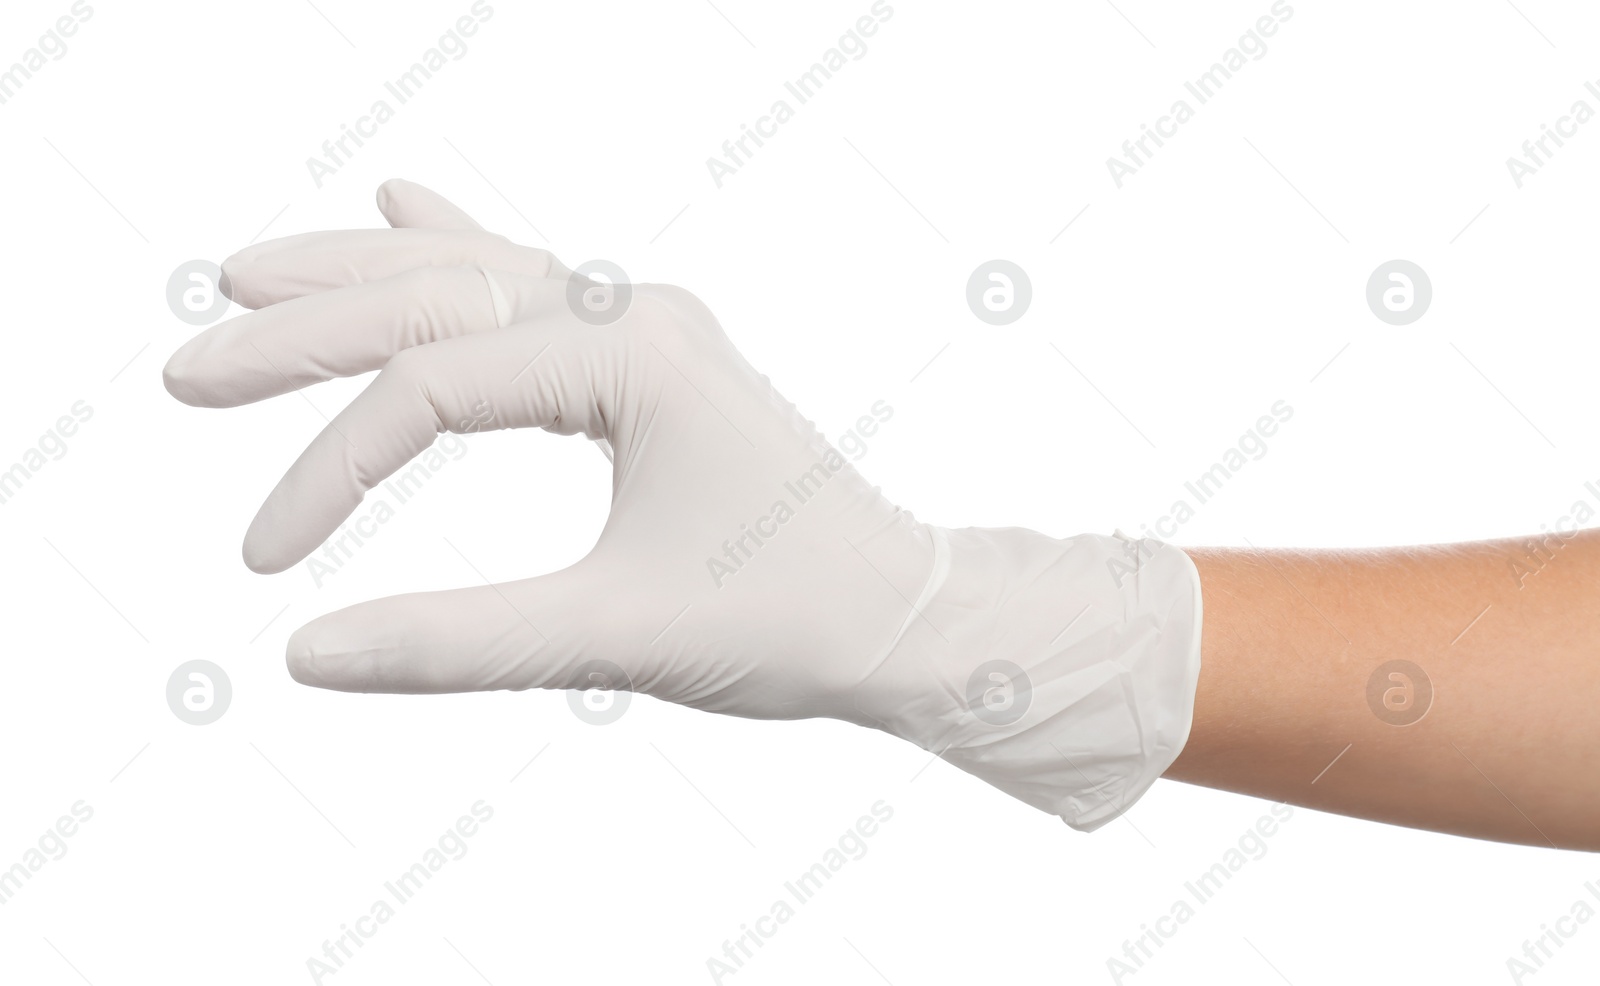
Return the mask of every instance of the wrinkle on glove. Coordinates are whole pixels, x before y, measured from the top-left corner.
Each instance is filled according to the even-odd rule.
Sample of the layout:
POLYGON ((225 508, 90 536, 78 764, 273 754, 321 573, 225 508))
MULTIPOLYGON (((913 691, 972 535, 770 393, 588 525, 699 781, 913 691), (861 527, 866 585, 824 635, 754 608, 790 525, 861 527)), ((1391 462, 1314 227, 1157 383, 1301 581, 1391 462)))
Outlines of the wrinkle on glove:
POLYGON ((1200 662, 1201 605, 1198 573, 1186 552, 1153 540, 1094 535, 1057 540, 1026 529, 962 529, 944 532, 952 553, 948 571, 920 608, 923 618, 909 623, 892 656, 862 684, 860 704, 879 705, 891 694, 920 694, 920 703, 883 714, 884 727, 1080 831, 1092 831, 1126 811, 1172 765, 1189 737, 1200 662), (1014 722, 997 721, 973 703, 969 676, 989 661, 1009 661, 1027 676, 1026 708, 1014 722))

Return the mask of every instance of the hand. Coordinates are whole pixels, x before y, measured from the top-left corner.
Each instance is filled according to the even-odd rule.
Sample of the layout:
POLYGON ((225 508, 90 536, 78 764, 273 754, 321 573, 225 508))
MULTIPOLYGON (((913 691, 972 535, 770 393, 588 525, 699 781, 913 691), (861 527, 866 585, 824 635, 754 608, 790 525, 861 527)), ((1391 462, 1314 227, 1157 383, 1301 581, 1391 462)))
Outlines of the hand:
POLYGON ((205 331, 174 354, 164 374, 172 395, 193 406, 237 406, 339 376, 382 370, 309 446, 265 501, 244 539, 244 561, 257 572, 281 572, 309 554, 357 508, 365 493, 429 447, 439 433, 529 427, 606 441, 614 458, 612 513, 593 551, 571 568, 523 581, 375 600, 321 617, 295 632, 287 645, 290 674, 303 683, 348 691, 429 693, 490 689, 605 687, 630 689, 699 709, 760 718, 836 717, 898 734, 1081 828, 1094 828, 1126 808, 1175 758, 1187 734, 1198 664, 1198 582, 1187 555, 1159 544, 1088 535, 1061 541, 1021 529, 948 531, 922 523, 887 500, 739 355, 705 305, 682 288, 647 284, 606 286, 572 274, 549 254, 486 232, 447 201, 416 185, 392 180, 380 189, 379 206, 395 228, 296 235, 247 248, 223 263, 226 293, 253 312, 205 331))

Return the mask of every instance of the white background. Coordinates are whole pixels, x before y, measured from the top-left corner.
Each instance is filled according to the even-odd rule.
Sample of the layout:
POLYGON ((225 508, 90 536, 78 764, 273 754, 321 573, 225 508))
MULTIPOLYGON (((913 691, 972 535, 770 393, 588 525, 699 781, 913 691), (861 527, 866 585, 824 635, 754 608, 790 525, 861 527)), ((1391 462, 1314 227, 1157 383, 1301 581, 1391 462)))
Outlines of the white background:
MULTIPOLYGON (((1564 515, 1600 472, 1594 456, 1596 120, 1519 190, 1504 163, 1600 79, 1600 13, 1556 0, 1414 5, 1294 2, 1292 20, 1119 190, 1104 163, 1269 10, 1270 2, 895 3, 892 20, 720 190, 704 165, 869 9, 867 0, 516 5, 500 0, 477 36, 319 189, 305 166, 470 7, 468 1, 98 4, 67 48, 0 108, 6 325, 0 469, 10 467, 79 399, 94 416, 0 511, 6 646, 0 700, 0 868, 12 864, 77 800, 95 815, 0 911, 0 979, 21 984, 312 982, 306 964, 480 798, 494 818, 327 983, 712 982, 706 965, 879 799, 893 820, 728 983, 1113 982, 1106 965, 1269 809, 1265 802, 1162 782, 1123 820, 1085 837, 904 743, 845 724, 730 721, 638 698, 613 726, 579 722, 561 692, 411 698, 336 694, 300 687, 283 670, 284 638, 312 617, 369 597, 478 582, 519 578, 568 565, 591 546, 607 510, 607 464, 586 442, 533 433, 482 434, 320 589, 304 568, 260 578, 241 565, 238 543, 262 496, 361 380, 226 412, 182 407, 161 389, 162 362, 194 330, 167 311, 164 283, 178 264, 302 230, 379 225, 372 190, 393 175, 435 186, 493 228, 575 263, 605 256, 640 280, 682 282, 708 301, 745 355, 832 436, 881 399, 896 410, 857 467, 922 519, 950 526, 1019 524, 1061 535, 1151 523, 1276 400, 1295 417, 1173 540, 1180 544, 1367 546, 1533 533, 1564 515), (1020 263, 1033 279, 1034 305, 1014 326, 987 327, 964 306, 968 273, 994 256, 1020 263), (1416 261, 1432 276, 1433 307, 1410 327, 1384 325, 1365 306, 1367 275, 1393 257, 1416 261), (173 668, 198 657, 223 665, 235 687, 227 715, 203 728, 178 721, 163 694, 173 668)), ((1508 983, 1506 961, 1600 882, 1595 857, 1463 840, 1302 811, 1128 983, 1508 983)), ((0 9, 0 66, 23 54, 70 4, 13 0, 0 9)), ((1591 983, 1600 959, 1596 920, 1528 982, 1591 983)))

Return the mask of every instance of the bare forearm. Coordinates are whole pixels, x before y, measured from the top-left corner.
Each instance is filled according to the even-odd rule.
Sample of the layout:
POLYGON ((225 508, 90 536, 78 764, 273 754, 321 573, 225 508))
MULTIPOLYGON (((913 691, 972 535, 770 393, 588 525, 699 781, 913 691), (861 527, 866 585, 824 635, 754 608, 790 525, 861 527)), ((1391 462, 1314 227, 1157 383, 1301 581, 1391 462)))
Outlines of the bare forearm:
POLYGON ((1600 850, 1600 600, 1600 530, 1549 540, 1540 560, 1515 541, 1364 551, 1190 550, 1200 572, 1204 605, 1201 674, 1191 737, 1166 777, 1374 820, 1508 842, 1600 850), (1374 677, 1388 661, 1411 661, 1431 684, 1401 665, 1374 677), (1521 559, 1521 586, 1511 559, 1521 559))

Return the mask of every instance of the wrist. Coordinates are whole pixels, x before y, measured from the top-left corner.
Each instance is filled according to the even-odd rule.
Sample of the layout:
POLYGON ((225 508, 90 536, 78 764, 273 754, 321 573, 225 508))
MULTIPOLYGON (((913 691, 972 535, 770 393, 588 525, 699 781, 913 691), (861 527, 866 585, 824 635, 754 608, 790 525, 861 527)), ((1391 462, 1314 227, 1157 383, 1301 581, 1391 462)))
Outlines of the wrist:
POLYGON ((1021 528, 932 530, 934 565, 923 593, 895 642, 857 692, 857 706, 887 729, 1081 830, 1094 829, 1126 810, 1176 759, 1189 735, 1198 673, 1201 608, 1198 575, 1187 553, 1156 541, 1087 534, 1061 540, 1021 528))

